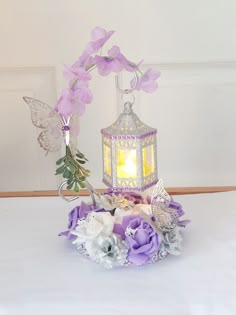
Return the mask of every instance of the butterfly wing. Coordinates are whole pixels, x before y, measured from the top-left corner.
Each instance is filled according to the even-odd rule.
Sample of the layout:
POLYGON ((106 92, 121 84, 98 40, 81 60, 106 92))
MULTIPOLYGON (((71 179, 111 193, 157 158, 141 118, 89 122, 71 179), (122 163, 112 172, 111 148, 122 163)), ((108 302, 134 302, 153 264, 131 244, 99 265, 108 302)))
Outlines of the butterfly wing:
POLYGON ((29 97, 23 97, 24 101, 29 105, 31 112, 31 118, 33 123, 36 127, 44 129, 47 128, 49 123, 50 119, 49 115, 53 110, 50 106, 45 103, 44 103, 39 100, 29 97))
POLYGON ((164 209, 168 208, 171 198, 164 188, 162 179, 160 179, 154 188, 152 194, 151 199, 151 203, 153 207, 157 207, 163 209, 164 209))
POLYGON ((40 145, 45 151, 50 152, 54 152, 58 151, 61 147, 62 138, 61 136, 59 137, 52 136, 52 135, 49 130, 45 130, 41 132, 38 137, 38 141, 40 145))
POLYGON ((174 209, 169 208, 169 203, 170 205, 171 198, 164 188, 163 183, 164 182, 160 179, 154 189, 152 194, 151 201, 151 210, 152 214, 155 219, 155 224, 158 229, 164 232, 164 231, 168 231, 172 229, 176 226, 177 222, 177 218, 176 213, 174 209))
POLYGON ((29 105, 31 112, 31 118, 34 125, 38 128, 46 129, 40 133, 38 137, 38 141, 40 145, 45 151, 50 152, 54 152, 60 150, 61 144, 63 137, 63 128, 64 124, 57 112, 50 107, 50 106, 45 103, 33 98, 27 97, 23 97, 24 101, 29 105))

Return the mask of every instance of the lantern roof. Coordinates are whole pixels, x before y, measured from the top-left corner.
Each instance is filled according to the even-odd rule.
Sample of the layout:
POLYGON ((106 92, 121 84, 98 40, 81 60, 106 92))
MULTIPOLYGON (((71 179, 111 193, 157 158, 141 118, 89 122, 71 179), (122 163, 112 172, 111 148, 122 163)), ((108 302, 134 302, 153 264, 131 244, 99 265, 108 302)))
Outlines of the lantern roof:
POLYGON ((154 128, 152 128, 143 123, 133 111, 132 108, 132 103, 128 102, 127 101, 124 105, 124 109, 123 113, 120 114, 118 118, 113 124, 108 127, 101 130, 101 133, 105 136, 112 138, 144 138, 152 135, 157 133, 157 130, 154 128))

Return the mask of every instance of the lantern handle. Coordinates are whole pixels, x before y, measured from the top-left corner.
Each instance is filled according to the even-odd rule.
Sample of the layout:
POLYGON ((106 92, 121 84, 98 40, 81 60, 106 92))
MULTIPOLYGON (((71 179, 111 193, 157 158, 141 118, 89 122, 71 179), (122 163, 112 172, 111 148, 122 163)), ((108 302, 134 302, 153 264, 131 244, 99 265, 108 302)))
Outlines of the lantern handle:
MULTIPOLYGON (((64 200, 68 202, 75 201, 73 200, 79 199, 79 196, 69 197, 65 197, 63 193, 63 189, 66 184, 67 184, 67 179, 60 184, 58 191, 60 196, 63 200, 64 200)), ((90 194, 92 201, 94 207, 96 207, 96 200, 94 195, 98 195, 94 188, 92 186, 88 181, 85 181, 86 185, 86 188, 90 194)))
POLYGON ((119 76, 117 75, 116 74, 115 79, 116 89, 122 94, 128 94, 132 93, 137 86, 138 82, 138 75, 136 71, 134 73, 134 82, 133 87, 132 85, 130 89, 121 89, 119 83, 119 76))

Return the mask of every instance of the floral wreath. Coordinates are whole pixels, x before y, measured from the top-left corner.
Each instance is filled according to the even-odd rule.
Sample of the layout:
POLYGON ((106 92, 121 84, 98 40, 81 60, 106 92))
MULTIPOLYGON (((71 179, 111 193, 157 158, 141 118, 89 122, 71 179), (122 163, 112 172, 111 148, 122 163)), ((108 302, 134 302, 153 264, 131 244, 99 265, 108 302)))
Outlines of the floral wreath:
POLYGON ((108 268, 119 266, 143 265, 155 262, 165 257, 169 254, 177 255, 180 253, 182 240, 181 229, 186 226, 189 220, 180 220, 184 213, 181 205, 173 200, 164 189, 162 180, 159 180, 154 189, 151 196, 147 196, 133 192, 114 192, 110 190, 103 194, 98 194, 87 180, 91 172, 83 166, 87 160, 84 154, 76 148, 76 138, 79 133, 79 117, 84 114, 87 104, 92 102, 93 96, 89 86, 92 70, 97 69, 100 75, 105 76, 111 73, 117 74, 122 71, 127 71, 135 74, 135 78, 130 83, 132 89, 124 91, 142 90, 148 93, 154 92, 158 86, 156 81, 161 73, 151 68, 144 73, 139 69, 142 62, 135 63, 127 59, 121 52, 117 45, 108 50, 107 55, 102 55, 102 49, 114 32, 97 27, 91 33, 91 40, 77 61, 72 65, 65 65, 64 73, 69 85, 62 93, 54 108, 36 99, 29 97, 23 97, 31 111, 31 118, 34 126, 42 130, 38 137, 39 144, 47 153, 59 151, 63 142, 65 143, 65 155, 57 161, 56 175, 61 174, 65 180, 60 187, 59 193, 66 183, 66 189, 76 192, 86 187, 90 192, 93 202, 88 204, 83 201, 69 213, 69 219, 68 230, 59 234, 70 240, 76 245, 79 252, 90 259, 108 268))
POLYGON ((108 192, 102 195, 96 194, 97 200, 96 204, 87 204, 82 201, 80 205, 74 208, 69 214, 68 230, 60 233, 59 236, 64 236, 76 246, 79 252, 91 260, 100 264, 107 268, 111 268, 121 266, 138 266, 153 263, 164 258, 169 254, 176 255, 180 255, 182 239, 181 230, 191 221, 180 219, 185 214, 181 205, 173 200, 168 194, 163 187, 162 180, 159 180, 154 189, 151 197, 133 192, 117 193, 108 192))

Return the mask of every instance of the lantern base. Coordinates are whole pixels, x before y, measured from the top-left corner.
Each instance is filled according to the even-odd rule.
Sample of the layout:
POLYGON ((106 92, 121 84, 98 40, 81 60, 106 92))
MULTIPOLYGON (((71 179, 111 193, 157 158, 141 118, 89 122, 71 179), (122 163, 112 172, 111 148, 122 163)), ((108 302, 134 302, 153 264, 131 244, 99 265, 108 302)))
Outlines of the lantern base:
POLYGON ((107 180, 103 179, 103 183, 111 189, 112 191, 117 192, 122 192, 137 191, 141 192, 144 191, 157 184, 158 180, 158 179, 142 187, 113 187, 107 180))

